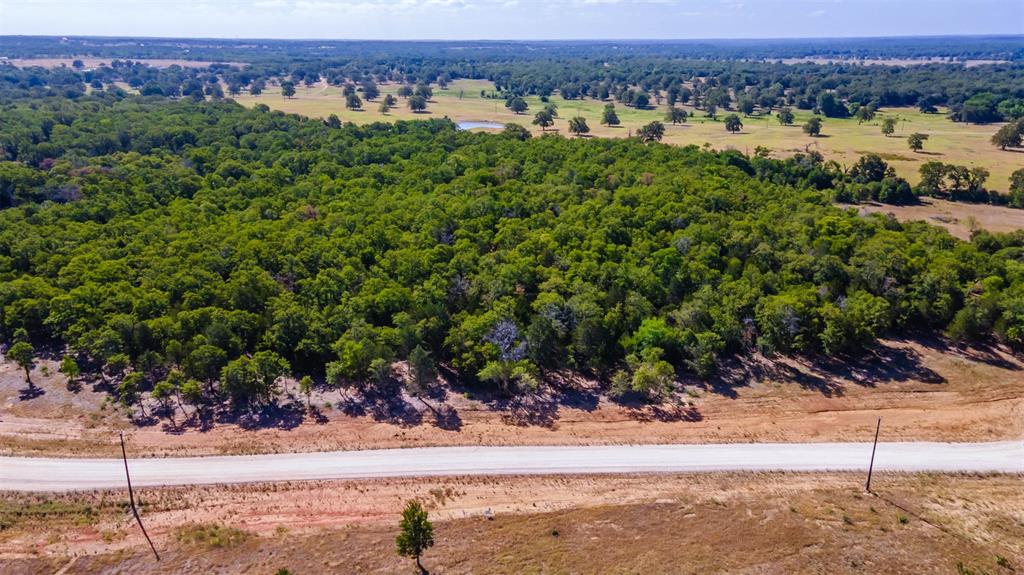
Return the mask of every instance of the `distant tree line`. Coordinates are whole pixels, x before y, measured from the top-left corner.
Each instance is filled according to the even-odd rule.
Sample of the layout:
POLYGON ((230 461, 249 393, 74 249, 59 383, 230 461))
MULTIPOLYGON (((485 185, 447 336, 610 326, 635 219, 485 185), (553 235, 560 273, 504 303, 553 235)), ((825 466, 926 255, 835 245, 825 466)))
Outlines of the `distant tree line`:
POLYGON ((617 55, 559 44, 534 53, 498 46, 470 54, 428 44, 419 55, 403 44, 394 45, 391 53, 354 50, 352 55, 303 58, 299 53, 251 52, 245 65, 214 64, 201 68, 171 67, 159 70, 129 59, 114 60, 111 65, 93 69, 65 68, 49 71, 38 67, 18 72, 11 65, 0 69, 0 88, 37 96, 54 93, 71 98, 87 91, 124 83, 144 95, 195 99, 262 93, 268 85, 277 84, 285 92, 322 82, 343 88, 350 108, 357 98, 375 101, 382 83, 444 87, 455 78, 490 79, 502 95, 519 108, 517 97, 533 94, 547 99, 556 93, 568 101, 584 97, 607 100, 642 109, 654 105, 690 104, 707 110, 736 110, 748 115, 788 107, 815 111, 828 118, 856 116, 863 121, 881 106, 917 106, 930 113, 945 105, 954 120, 981 124, 1024 117, 1024 62, 971 66, 939 63, 905 66, 800 63, 790 64, 746 60, 667 57, 655 48, 617 55))

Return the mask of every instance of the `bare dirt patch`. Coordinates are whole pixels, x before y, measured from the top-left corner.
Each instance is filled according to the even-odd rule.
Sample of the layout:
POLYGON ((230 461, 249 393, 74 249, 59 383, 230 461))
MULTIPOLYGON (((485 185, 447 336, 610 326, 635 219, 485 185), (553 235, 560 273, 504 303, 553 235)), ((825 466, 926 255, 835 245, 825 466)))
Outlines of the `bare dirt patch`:
POLYGON ((157 565, 122 503, 123 491, 65 495, 44 503, 39 496, 8 494, 1 501, 4 509, 19 508, 25 513, 0 534, 0 562, 8 572, 49 573, 62 564, 75 573, 272 573, 285 566, 293 573, 412 573, 411 562, 396 556, 393 549, 399 512, 405 499, 418 498, 426 504, 435 523, 436 546, 425 554, 424 563, 436 573, 688 573, 700 572, 759 573, 953 573, 957 563, 999 574, 1012 572, 997 565, 998 557, 1014 569, 1024 564, 1024 503, 1019 476, 878 475, 875 496, 863 493, 860 474, 758 474, 639 475, 576 477, 446 478, 140 490, 144 519, 164 558, 157 565), (66 512, 47 514, 44 504, 66 512))
POLYGON ((955 202, 932 198, 921 198, 919 205, 898 206, 870 203, 858 205, 842 205, 858 210, 862 213, 890 213, 900 221, 925 221, 931 224, 941 226, 960 239, 969 240, 973 229, 981 229, 993 232, 1012 232, 1024 228, 1024 210, 1000 206, 955 202))
POLYGON ((0 365, 0 454, 119 457, 118 431, 124 430, 133 457, 309 451, 455 445, 630 444, 647 443, 833 441, 870 441, 877 417, 883 417, 882 440, 986 441, 1024 438, 1024 362, 1000 347, 957 349, 940 340, 886 341, 869 355, 848 361, 771 360, 757 355, 725 365, 713 381, 687 381, 673 402, 658 406, 610 401, 593 381, 555 382, 536 394, 516 399, 488 397, 451 383, 424 401, 406 396, 392 400, 329 390, 313 395, 316 417, 305 414, 305 401, 289 383, 281 410, 260 422, 214 421, 207 427, 185 426, 179 414, 174 427, 167 419, 153 419, 140 427, 130 422, 120 409, 109 403, 101 385, 69 389, 52 361, 43 361, 32 376, 42 394, 24 399, 24 375, 11 364, 0 365), (40 373, 44 365, 51 375, 40 373))

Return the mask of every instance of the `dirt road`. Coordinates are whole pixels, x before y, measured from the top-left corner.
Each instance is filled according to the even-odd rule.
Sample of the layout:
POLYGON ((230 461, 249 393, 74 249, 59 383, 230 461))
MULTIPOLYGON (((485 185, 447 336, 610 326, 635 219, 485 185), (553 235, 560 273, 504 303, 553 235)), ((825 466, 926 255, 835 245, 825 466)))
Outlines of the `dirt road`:
MULTIPOLYGON (((867 469, 871 452, 870 443, 764 443, 758 444, 592 446, 450 447, 235 456, 142 459, 130 461, 134 486, 154 486, 350 478, 491 475, 735 471, 843 471, 867 469)), ((879 444, 874 466, 879 471, 1001 472, 1024 473, 1024 441, 1005 441, 985 443, 950 443, 916 442, 879 444)), ((0 457, 0 490, 60 491, 123 487, 124 471, 120 459, 65 459, 0 457)))

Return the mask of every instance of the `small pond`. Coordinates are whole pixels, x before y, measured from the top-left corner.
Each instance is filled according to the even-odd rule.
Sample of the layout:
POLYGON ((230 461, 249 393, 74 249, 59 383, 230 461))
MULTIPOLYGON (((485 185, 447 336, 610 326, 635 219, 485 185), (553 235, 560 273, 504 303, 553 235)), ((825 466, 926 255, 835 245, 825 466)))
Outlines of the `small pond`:
POLYGON ((459 130, 486 129, 504 129, 505 125, 500 123, 481 121, 461 121, 456 123, 459 130))

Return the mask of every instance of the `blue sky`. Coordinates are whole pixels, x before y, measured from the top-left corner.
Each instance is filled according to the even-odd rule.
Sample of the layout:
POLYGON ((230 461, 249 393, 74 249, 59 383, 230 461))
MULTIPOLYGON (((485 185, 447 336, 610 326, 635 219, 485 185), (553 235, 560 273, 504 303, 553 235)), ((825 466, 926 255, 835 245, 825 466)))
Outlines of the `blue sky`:
POLYGON ((974 34, 1024 34, 1024 0, 0 0, 0 34, 177 36, 182 37, 372 39, 549 39, 624 38, 647 39, 821 37, 974 34))

